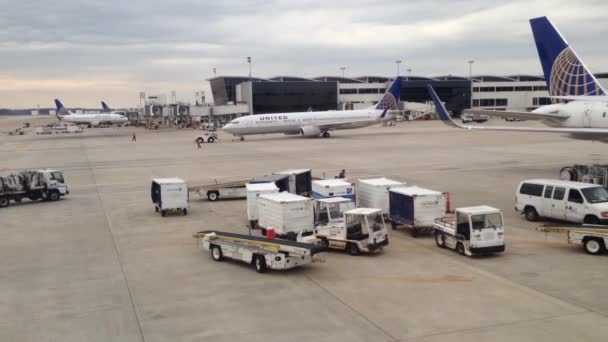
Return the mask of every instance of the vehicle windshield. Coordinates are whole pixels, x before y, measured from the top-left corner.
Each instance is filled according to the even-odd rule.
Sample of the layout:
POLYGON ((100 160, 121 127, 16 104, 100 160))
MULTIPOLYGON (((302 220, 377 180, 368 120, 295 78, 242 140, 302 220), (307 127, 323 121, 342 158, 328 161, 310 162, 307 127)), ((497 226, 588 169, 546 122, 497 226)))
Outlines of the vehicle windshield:
POLYGON ((602 187, 594 187, 590 188, 582 189, 582 192, 587 201, 592 204, 597 203, 603 203, 608 202, 608 191, 602 187))
POLYGON ((61 183, 64 183, 64 179, 61 172, 55 171, 50 173, 50 179, 52 180, 56 180, 61 183))
POLYGON ((502 216, 498 213, 491 213, 493 214, 477 215, 472 215, 471 218, 472 226, 473 230, 492 229, 498 228, 502 227, 502 216))

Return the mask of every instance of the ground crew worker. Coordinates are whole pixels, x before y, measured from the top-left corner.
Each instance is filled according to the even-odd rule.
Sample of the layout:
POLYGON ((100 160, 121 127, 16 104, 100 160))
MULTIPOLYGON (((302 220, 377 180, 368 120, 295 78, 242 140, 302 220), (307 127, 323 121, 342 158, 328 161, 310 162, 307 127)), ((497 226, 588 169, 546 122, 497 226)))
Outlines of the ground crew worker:
POLYGON ((136 142, 137 141, 136 137, 136 133, 134 131, 132 137, 132 142, 136 142))
POLYGON ((345 175, 345 169, 342 169, 340 173, 337 178, 343 179, 346 178, 345 175))

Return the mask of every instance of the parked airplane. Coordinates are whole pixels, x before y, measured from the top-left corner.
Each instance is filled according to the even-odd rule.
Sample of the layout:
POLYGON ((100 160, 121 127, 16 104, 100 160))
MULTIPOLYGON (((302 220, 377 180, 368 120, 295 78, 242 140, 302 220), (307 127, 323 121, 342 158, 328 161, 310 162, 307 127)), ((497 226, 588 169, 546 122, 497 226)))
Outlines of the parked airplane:
POLYGON ((389 119, 391 115, 387 116, 387 112, 398 108, 402 77, 397 77, 379 102, 375 105, 363 110, 339 111, 300 112, 290 113, 263 114, 246 116, 235 119, 223 127, 224 131, 239 137, 243 140, 245 135, 278 133, 290 135, 300 135, 308 137, 329 137, 331 131, 336 130, 360 128, 376 124, 389 119))
MULTIPOLYGON (((549 105, 542 106, 530 112, 482 110, 466 110, 465 113, 487 115, 508 118, 517 118, 527 120, 540 120, 549 127, 503 127, 465 126, 455 123, 446 112, 442 118, 437 101, 435 104, 441 119, 457 127, 468 129, 541 132, 564 133, 573 139, 602 141, 608 143, 608 98, 607 93, 547 17, 531 18, 530 22, 550 97, 554 103, 549 105)), ((428 89, 432 96, 434 91, 428 89)))
POLYGON ((77 124, 85 124, 90 127, 97 126, 101 124, 121 124, 125 123, 129 120, 122 115, 118 114, 110 113, 79 114, 75 114, 66 109, 61 102, 57 99, 55 99, 55 103, 57 108, 57 112, 56 115, 59 120, 77 124))
POLYGON ((110 113, 114 111, 103 101, 101 101, 102 109, 102 113, 110 113))

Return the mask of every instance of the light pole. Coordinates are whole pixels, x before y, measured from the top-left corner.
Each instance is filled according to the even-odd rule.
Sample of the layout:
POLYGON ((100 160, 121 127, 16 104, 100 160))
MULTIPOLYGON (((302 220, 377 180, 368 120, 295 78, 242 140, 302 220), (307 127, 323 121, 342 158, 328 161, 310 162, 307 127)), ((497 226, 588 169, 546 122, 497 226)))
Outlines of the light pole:
POLYGON ((407 69, 408 75, 408 81, 411 75, 412 69, 410 68, 407 69))
POLYGON ((252 79, 251 64, 251 57, 248 56, 247 59, 247 61, 249 65, 249 80, 251 83, 252 79))
POLYGON ((397 77, 401 76, 400 75, 400 64, 403 62, 400 60, 396 60, 395 62, 397 66, 397 77))
POLYGON ((469 79, 471 84, 470 101, 470 108, 474 107, 473 106, 473 87, 472 72, 472 68, 474 61, 475 60, 470 60, 468 61, 469 65, 469 79))
POLYGON ((214 66, 213 70, 214 78, 216 77, 216 69, 214 66))
POLYGON ((344 78, 345 74, 345 69, 347 68, 343 66, 340 68, 342 73, 342 78, 344 78))

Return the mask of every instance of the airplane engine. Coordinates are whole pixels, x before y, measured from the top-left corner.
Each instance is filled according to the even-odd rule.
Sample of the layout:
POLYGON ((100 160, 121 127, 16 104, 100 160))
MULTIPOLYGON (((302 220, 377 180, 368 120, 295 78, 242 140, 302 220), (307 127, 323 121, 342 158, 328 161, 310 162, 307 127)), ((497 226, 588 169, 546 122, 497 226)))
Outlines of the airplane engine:
POLYGON ((100 122, 96 121, 92 122, 88 125, 91 127, 96 127, 100 125, 100 122))
POLYGON ((319 127, 311 126, 305 126, 300 129, 300 134, 305 137, 318 137, 322 132, 320 128, 319 127))

